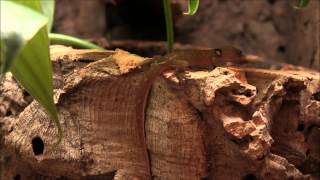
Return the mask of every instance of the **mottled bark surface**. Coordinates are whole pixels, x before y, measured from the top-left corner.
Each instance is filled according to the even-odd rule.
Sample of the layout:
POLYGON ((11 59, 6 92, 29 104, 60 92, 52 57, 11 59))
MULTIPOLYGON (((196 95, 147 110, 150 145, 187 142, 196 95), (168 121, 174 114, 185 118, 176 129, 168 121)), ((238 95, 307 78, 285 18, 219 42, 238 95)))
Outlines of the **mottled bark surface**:
POLYGON ((307 70, 270 70, 247 67, 218 67, 214 69, 192 70, 182 72, 168 71, 156 79, 151 90, 145 113, 146 145, 141 136, 140 115, 136 114, 139 90, 146 80, 150 66, 139 67, 144 58, 121 51, 101 53, 90 50, 77 50, 61 47, 54 47, 52 53, 54 72, 55 101, 59 110, 60 121, 64 131, 64 138, 62 143, 55 147, 52 146, 56 140, 57 132, 44 110, 21 89, 8 73, 5 79, 5 83, 0 86, 1 97, 0 105, 1 109, 0 128, 1 155, 0 178, 5 179, 19 178, 24 179, 140 179, 148 179, 149 173, 147 167, 150 164, 152 179, 293 179, 320 179, 320 122, 319 73, 307 70), (148 148, 150 163, 145 160, 146 155, 144 149, 145 144, 148 148))

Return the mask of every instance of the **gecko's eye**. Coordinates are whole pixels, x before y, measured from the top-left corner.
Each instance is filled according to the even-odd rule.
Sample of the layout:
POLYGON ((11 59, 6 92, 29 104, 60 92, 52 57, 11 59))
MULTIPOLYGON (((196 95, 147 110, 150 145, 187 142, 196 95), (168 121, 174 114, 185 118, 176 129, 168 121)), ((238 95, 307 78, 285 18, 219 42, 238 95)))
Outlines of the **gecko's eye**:
POLYGON ((241 55, 243 54, 242 51, 238 49, 238 54, 241 55))
POLYGON ((222 50, 220 49, 214 49, 215 54, 219 57, 222 56, 222 50))

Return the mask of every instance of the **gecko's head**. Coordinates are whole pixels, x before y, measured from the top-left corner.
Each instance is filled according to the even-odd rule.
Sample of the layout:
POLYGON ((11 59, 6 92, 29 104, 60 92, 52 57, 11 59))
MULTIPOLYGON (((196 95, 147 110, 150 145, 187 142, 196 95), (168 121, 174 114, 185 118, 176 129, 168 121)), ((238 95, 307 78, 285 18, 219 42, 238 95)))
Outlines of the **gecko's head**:
POLYGON ((230 46, 221 48, 217 49, 214 49, 214 56, 215 58, 224 62, 239 62, 244 56, 241 50, 238 49, 234 47, 228 47, 230 46))

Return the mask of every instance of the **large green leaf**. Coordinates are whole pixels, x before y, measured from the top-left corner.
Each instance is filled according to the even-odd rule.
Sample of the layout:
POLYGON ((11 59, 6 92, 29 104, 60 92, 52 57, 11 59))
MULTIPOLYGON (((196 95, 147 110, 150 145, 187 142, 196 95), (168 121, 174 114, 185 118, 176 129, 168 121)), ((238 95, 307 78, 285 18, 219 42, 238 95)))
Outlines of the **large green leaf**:
POLYGON ((46 28, 47 18, 41 14, 23 5, 30 5, 37 8, 39 1, 19 1, 19 3, 8 1, 1 1, 1 56, 5 57, 1 61, 1 69, 5 69, 10 66, 3 68, 4 65, 11 64, 10 70, 15 77, 36 100, 48 111, 59 131, 59 142, 61 141, 62 135, 62 131, 58 119, 57 111, 53 101, 52 73, 51 62, 49 56, 49 43, 47 30, 46 28), (11 47, 16 45, 18 50, 12 51, 11 47))
POLYGON ((8 0, 16 3, 17 3, 24 6, 24 7, 28 7, 40 13, 42 13, 42 9, 40 0, 8 0))
POLYGON ((51 32, 52 27, 54 18, 55 1, 53 0, 41 0, 42 9, 43 13, 48 19, 48 25, 47 23, 48 32, 51 32))
POLYGON ((38 32, 41 27, 45 26, 47 20, 45 17, 29 8, 23 6, 10 1, 0 1, 0 9, 1 17, 0 15, 1 43, 1 52, 3 53, 3 57, 0 61, 0 75, 7 71, 15 58, 15 57, 26 43, 28 41, 38 32))
POLYGON ((21 37, 17 34, 13 32, 11 33, 1 33, 1 44, 0 48, 1 50, 0 69, 0 83, 2 79, 3 78, 1 78, 4 73, 8 71, 14 59, 20 50, 23 45, 23 41, 21 37))
POLYGON ((61 139, 61 128, 58 119, 56 107, 53 101, 53 95, 51 62, 49 60, 49 44, 46 27, 43 27, 27 44, 18 55, 16 59, 12 64, 11 71, 15 77, 42 106, 49 112, 55 124, 58 128, 60 137, 61 139))
POLYGON ((36 11, 43 14, 44 15, 48 18, 47 29, 48 27, 48 32, 50 32, 52 27, 53 21, 55 2, 54 0, 11 0, 13 1, 20 4, 25 6, 31 8, 36 11))
POLYGON ((189 0, 188 5, 188 11, 183 14, 188 15, 194 15, 196 12, 198 8, 199 4, 199 0, 189 0))

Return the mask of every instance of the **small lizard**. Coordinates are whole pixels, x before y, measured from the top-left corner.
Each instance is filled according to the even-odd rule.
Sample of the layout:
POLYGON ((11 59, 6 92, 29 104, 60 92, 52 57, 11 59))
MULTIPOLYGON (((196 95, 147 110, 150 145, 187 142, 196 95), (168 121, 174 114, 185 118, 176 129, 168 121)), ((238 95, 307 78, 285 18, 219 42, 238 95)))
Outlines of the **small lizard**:
POLYGON ((140 136, 141 140, 144 140, 143 144, 145 152, 145 161, 147 164, 148 172, 151 174, 150 160, 146 141, 145 122, 145 112, 147 104, 148 97, 153 83, 156 78, 164 72, 171 69, 184 70, 189 67, 215 67, 220 66, 240 64, 246 62, 246 58, 245 57, 240 50, 233 47, 224 47, 226 48, 216 49, 192 50, 186 50, 176 51, 167 55, 163 57, 157 57, 150 59, 150 61, 143 62, 142 66, 147 64, 151 66, 147 73, 146 77, 147 77, 146 81, 142 84, 138 95, 138 99, 136 109, 136 113, 138 124, 142 130, 140 136))

